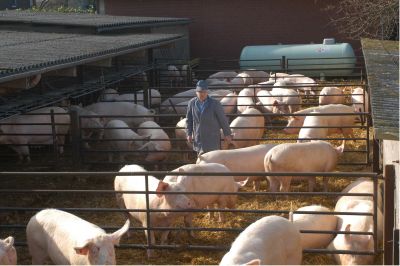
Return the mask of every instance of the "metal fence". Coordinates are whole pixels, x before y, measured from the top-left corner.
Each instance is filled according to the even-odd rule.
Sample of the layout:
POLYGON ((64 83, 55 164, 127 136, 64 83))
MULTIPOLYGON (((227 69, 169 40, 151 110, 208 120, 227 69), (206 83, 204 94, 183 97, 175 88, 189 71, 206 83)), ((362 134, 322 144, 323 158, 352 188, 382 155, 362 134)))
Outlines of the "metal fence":
MULTIPOLYGON (((189 213, 222 212, 232 213, 236 215, 253 214, 259 218, 268 215, 280 215, 287 216, 292 209, 240 209, 236 208, 230 209, 213 208, 203 209, 150 209, 149 195, 157 193, 148 188, 148 176, 156 176, 161 177, 173 174, 169 172, 157 171, 158 172, 0 172, 0 180, 7 183, 7 180, 14 180, 12 188, 4 188, 7 186, 1 186, 0 192, 3 199, 9 199, 6 206, 0 207, 0 214, 20 217, 17 223, 4 218, 0 226, 4 234, 19 235, 16 246, 25 246, 25 227, 29 219, 34 213, 46 208, 55 208, 74 213, 81 216, 87 213, 95 214, 99 219, 108 213, 145 212, 149 226, 145 227, 131 225, 130 231, 140 231, 147 230, 162 231, 166 230, 184 232, 190 231, 225 232, 231 232, 237 235, 245 228, 231 227, 187 227, 183 226, 159 227, 151 225, 151 213, 160 212, 175 212, 184 215, 189 213), (90 207, 70 207, 62 200, 47 206, 46 202, 39 201, 33 205, 27 205, 14 199, 26 196, 40 199, 40 195, 47 195, 47 197, 59 197, 63 195, 69 198, 74 196, 79 200, 81 195, 90 195, 91 199, 97 195, 103 196, 121 193, 146 194, 146 203, 143 208, 135 209, 120 209, 116 207, 100 206, 95 202, 87 202, 90 207), (107 181, 117 175, 139 177, 144 178, 146 190, 140 191, 115 191, 111 189, 96 189, 97 180, 103 176, 107 181), (55 188, 43 188, 42 184, 37 184, 30 188, 26 188, 23 181, 39 177, 46 183, 51 184, 54 178, 63 179, 65 187, 70 187, 70 178, 86 178, 86 182, 92 184, 89 189, 70 188, 62 189, 59 185, 55 188)), ((347 172, 325 173, 318 172, 308 173, 265 173, 245 172, 241 173, 185 172, 187 176, 215 176, 215 178, 226 175, 235 176, 317 176, 335 179, 339 178, 348 180, 359 177, 367 177, 373 180, 373 193, 312 192, 234 192, 230 193, 190 192, 165 192, 160 194, 214 195, 237 195, 244 198, 255 197, 255 201, 259 201, 264 197, 274 196, 276 200, 285 198, 290 200, 310 198, 317 196, 327 198, 335 198, 339 196, 360 197, 370 197, 373 202, 373 213, 361 212, 322 212, 294 211, 293 214, 338 215, 349 215, 372 216, 374 221, 373 232, 353 231, 349 232, 336 230, 328 231, 305 230, 300 232, 307 234, 335 234, 372 235, 374 239, 374 250, 338 250, 334 251, 326 249, 306 249, 303 253, 340 254, 375 255, 383 251, 378 248, 377 211, 383 206, 378 206, 378 197, 382 197, 378 191, 378 182, 381 177, 374 173, 360 172, 347 172)), ((150 234, 148 234, 147 244, 137 242, 129 244, 122 244, 120 248, 147 249, 203 250, 219 251, 230 249, 225 245, 209 245, 205 244, 195 245, 189 243, 181 244, 176 243, 160 245, 150 241, 150 234)), ((100 225, 104 229, 109 230, 117 228, 114 224, 110 225, 102 221, 100 225)))

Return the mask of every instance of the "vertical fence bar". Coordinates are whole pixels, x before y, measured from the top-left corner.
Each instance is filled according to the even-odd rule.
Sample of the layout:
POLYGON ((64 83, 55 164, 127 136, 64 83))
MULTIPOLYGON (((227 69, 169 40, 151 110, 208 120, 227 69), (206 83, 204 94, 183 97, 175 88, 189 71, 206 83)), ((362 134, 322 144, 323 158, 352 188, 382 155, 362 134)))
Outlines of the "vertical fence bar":
POLYGON ((52 135, 53 141, 53 147, 54 155, 57 161, 58 161, 59 157, 58 154, 58 145, 56 129, 55 124, 54 109, 52 109, 50 110, 51 122, 52 135))
POLYGON ((369 131, 371 126, 369 122, 369 115, 365 116, 365 124, 367 128, 366 127, 367 141, 366 146, 367 152, 366 159, 367 159, 366 161, 367 165, 370 165, 371 162, 370 157, 370 133, 369 131))
POLYGON ((399 251, 400 247, 399 238, 400 233, 399 229, 397 229, 393 230, 393 264, 394 265, 399 265, 399 251))
POLYGON ((71 140, 72 148, 73 160, 74 166, 80 168, 81 159, 80 144, 81 135, 80 132, 80 119, 77 110, 71 110, 70 112, 71 126, 71 140))
POLYGON ((378 139, 373 139, 373 172, 378 173, 382 172, 381 171, 380 166, 380 144, 378 139))
POLYGON ((376 174, 373 179, 373 218, 374 224, 373 228, 374 244, 374 253, 377 254, 378 250, 378 225, 377 227, 378 219, 378 195, 378 177, 376 174))
POLYGON ((151 97, 149 97, 149 93, 150 91, 149 87, 145 88, 143 90, 143 103, 146 108, 150 108, 151 106, 150 101, 151 97))
POLYGON ((281 67, 284 73, 285 72, 286 74, 287 71, 286 70, 287 66, 286 61, 286 57, 284 56, 282 56, 281 61, 281 67))
POLYGON ((394 218, 394 199, 395 177, 395 170, 394 165, 390 164, 385 166, 384 171, 384 186, 385 184, 384 190, 385 194, 384 199, 384 255, 384 265, 393 265, 393 249, 394 245, 393 240, 394 218))
POLYGON ((150 214, 149 194, 149 180, 148 182, 149 177, 148 174, 145 174, 145 184, 146 208, 146 218, 147 224, 146 222, 147 232, 147 239, 148 247, 147 251, 152 248, 151 237, 151 230, 148 228, 151 227, 150 214))

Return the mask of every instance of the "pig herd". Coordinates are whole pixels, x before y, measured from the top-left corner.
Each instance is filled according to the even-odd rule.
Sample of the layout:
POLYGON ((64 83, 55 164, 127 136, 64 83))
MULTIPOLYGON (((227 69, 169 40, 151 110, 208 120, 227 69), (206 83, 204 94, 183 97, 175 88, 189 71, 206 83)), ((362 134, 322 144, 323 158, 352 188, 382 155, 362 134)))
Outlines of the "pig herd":
MULTIPOLYGON (((270 192, 289 192, 292 179, 307 180, 310 193, 316 189, 316 177, 298 175, 307 172, 334 172, 346 143, 336 147, 323 139, 332 134, 341 133, 345 138, 354 137, 352 129, 359 113, 368 112, 367 92, 359 87, 352 89, 351 106, 346 105, 344 90, 338 87, 323 87, 311 78, 300 75, 249 70, 244 72, 222 71, 211 75, 207 78, 210 88, 209 96, 220 100, 226 114, 238 114, 230 123, 233 134, 233 142, 220 144, 222 149, 199 155, 195 164, 183 165, 171 171, 161 180, 147 174, 145 168, 136 164, 125 165, 118 171, 141 173, 133 176, 123 174, 115 177, 114 186, 118 207, 130 210, 125 213, 127 220, 122 228, 113 233, 107 233, 101 228, 67 212, 54 209, 42 210, 31 218, 26 229, 29 250, 33 264, 43 264, 47 258, 56 264, 116 264, 114 245, 118 245, 123 233, 131 237, 129 231, 130 222, 137 221, 144 227, 173 227, 178 219, 182 219, 186 227, 193 227, 194 209, 235 209, 237 200, 236 192, 249 183, 253 183, 253 190, 260 191, 260 181, 268 180, 270 192), (285 134, 298 134, 298 143, 260 143, 266 125, 280 115, 288 119, 285 134), (301 110, 302 102, 317 97, 319 105, 301 110), (236 176, 233 172, 266 172, 269 176, 236 176), (148 208, 155 210, 148 215, 144 212, 134 211, 148 208), (284 176, 272 174, 281 172, 297 174, 284 176), (151 194, 122 192, 126 191, 147 191, 151 194), (225 174, 223 175, 203 175, 208 172, 225 174), (189 175, 184 172, 199 173, 199 175, 189 175), (195 192, 207 192, 212 194, 201 194, 195 192)), ((86 106, 47 107, 22 115, 9 118, 4 125, 0 125, 0 144, 18 144, 10 147, 15 150, 21 161, 30 161, 29 144, 54 144, 53 130, 55 129, 60 153, 62 153, 71 120, 70 111, 80 116, 81 134, 85 149, 93 149, 91 139, 104 140, 109 151, 109 162, 115 161, 115 154, 119 155, 119 161, 128 161, 129 151, 145 151, 144 161, 154 163, 162 162, 167 159, 174 144, 166 132, 154 119, 156 110, 143 107, 143 91, 134 94, 119 94, 117 90, 107 89, 97 103, 86 106), (55 126, 52 130, 50 112, 54 111, 55 126), (23 125, 33 122, 37 125, 23 125)), ((316 211, 329 213, 329 209, 319 204, 300 208, 289 215, 289 219, 274 215, 264 217, 251 224, 234 240, 229 251, 222 258, 220 265, 301 264, 303 248, 362 251, 372 251, 374 247, 373 224, 372 216, 311 214, 316 211), (348 234, 321 234, 300 233, 301 230, 344 231, 348 234), (352 231, 365 232, 361 236, 348 233, 352 231)), ((161 114, 186 114, 188 100, 195 96, 194 88, 168 97, 153 88, 150 92, 151 107, 157 107, 161 114)), ((334 212, 373 212, 373 198, 364 196, 341 196, 336 203, 334 212)), ((0 241, 0 263, 5 264, 15 264, 17 258, 12 236, 0 241)), ((334 254, 336 262, 342 264, 373 264, 373 256, 349 254, 334 254)), ((344 189, 342 193, 373 193, 373 182, 361 177, 344 189)), ((190 143, 185 143, 185 118, 176 124, 175 135, 176 142, 190 147, 190 143)), ((381 239, 382 221, 381 202, 378 201, 378 230, 374 236, 381 239)), ((149 245, 156 245, 155 230, 144 230, 149 245)), ((159 239, 161 245, 166 244, 170 231, 163 230, 159 239)), ((217 214, 219 222, 227 220, 223 211, 217 214)), ((153 249, 149 248, 146 253, 149 258, 155 256, 153 249)), ((328 192, 328 179, 324 178, 324 190, 328 192)), ((189 231, 189 237, 196 238, 195 232, 189 231)), ((176 148, 188 149, 176 144, 176 148)), ((211 210, 210 219, 214 216, 211 210)))

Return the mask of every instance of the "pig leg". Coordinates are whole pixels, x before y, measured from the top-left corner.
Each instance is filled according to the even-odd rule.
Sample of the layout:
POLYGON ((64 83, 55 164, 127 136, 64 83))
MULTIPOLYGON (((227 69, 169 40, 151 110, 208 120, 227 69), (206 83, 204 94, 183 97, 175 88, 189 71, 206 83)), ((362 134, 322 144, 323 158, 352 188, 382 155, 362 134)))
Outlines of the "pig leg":
POLYGON ((167 241, 170 231, 168 230, 164 230, 166 231, 162 231, 161 235, 160 240, 161 245, 164 245, 167 241))
POLYGON ((308 188, 309 192, 313 192, 315 188, 316 184, 316 177, 306 177, 304 178, 308 179, 308 188))
MULTIPOLYGON (((155 243, 155 240, 154 231, 150 230, 148 233, 149 230, 144 230, 146 239, 147 240, 147 244, 150 245, 155 243), (150 241, 149 243, 149 238, 147 237, 150 237, 150 241)), ((154 257, 154 250, 152 249, 147 249, 147 257, 150 258, 154 257)), ((146 222, 144 222, 143 225, 143 227, 147 227, 146 222)))
MULTIPOLYGON (((17 153, 19 157, 19 162, 23 162, 24 160, 25 159, 28 164, 31 161, 30 156, 29 147, 27 145, 25 146, 11 146, 12 149, 17 152, 17 153)), ((20 143, 22 144, 28 144, 26 143, 20 143)))
POLYGON ((267 177, 267 178, 269 182, 269 188, 270 192, 277 192, 278 190, 279 182, 276 177, 270 176, 267 177))
MULTIPOLYGON (((223 209, 227 208, 226 207, 226 202, 227 198, 225 197, 221 197, 221 199, 218 203, 218 208, 223 209)), ((219 212, 219 218, 218 222, 223 223, 225 222, 225 213, 223 212, 219 212)))
POLYGON ((47 253, 43 248, 36 244, 33 244, 29 243, 29 253, 31 254, 32 258, 32 265, 43 265, 47 258, 48 258, 48 254, 47 253))
MULTIPOLYGON (((117 193, 115 194, 116 198, 117 204, 120 209, 126 209, 126 206, 125 206, 123 198, 121 193, 117 193)), ((127 219, 131 220, 131 216, 130 216, 129 212, 123 212, 124 215, 126 219, 127 219)), ((131 233, 128 229, 127 236, 130 237, 131 237, 131 233)))
MULTIPOLYGON (((184 217, 184 221, 185 227, 192 227, 193 225, 193 214, 189 214, 185 216, 184 217)), ((193 238, 195 238, 194 232, 190 230, 188 231, 187 231, 189 236, 193 238)))
MULTIPOLYGON (((206 218, 210 220, 214 220, 215 218, 214 214, 215 214, 212 210, 211 212, 208 212, 207 216, 206 214, 206 218)), ((210 207, 212 206, 208 206, 205 208, 210 209, 214 207, 215 206, 210 207)))
POLYGON ((290 188, 291 181, 291 177, 287 176, 285 177, 281 177, 280 184, 280 192, 289 192, 290 188))
POLYGON ((58 148, 59 154, 63 154, 64 153, 64 149, 65 137, 64 135, 60 136, 57 136, 57 142, 59 147, 58 148))
POLYGON ((253 183, 253 187, 254 191, 259 191, 260 189, 260 181, 258 180, 254 180, 253 183))

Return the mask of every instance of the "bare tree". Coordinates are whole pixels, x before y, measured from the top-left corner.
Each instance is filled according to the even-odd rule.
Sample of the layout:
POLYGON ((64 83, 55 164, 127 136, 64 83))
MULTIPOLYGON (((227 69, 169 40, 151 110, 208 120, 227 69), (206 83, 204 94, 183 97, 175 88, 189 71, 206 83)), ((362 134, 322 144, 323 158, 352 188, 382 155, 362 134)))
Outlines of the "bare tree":
POLYGON ((359 39, 362 37, 366 37, 380 39, 390 39, 398 40, 399 20, 399 4, 398 0, 339 0, 334 4, 327 7, 327 9, 331 14, 331 21, 338 29, 342 33, 353 39, 359 39))

